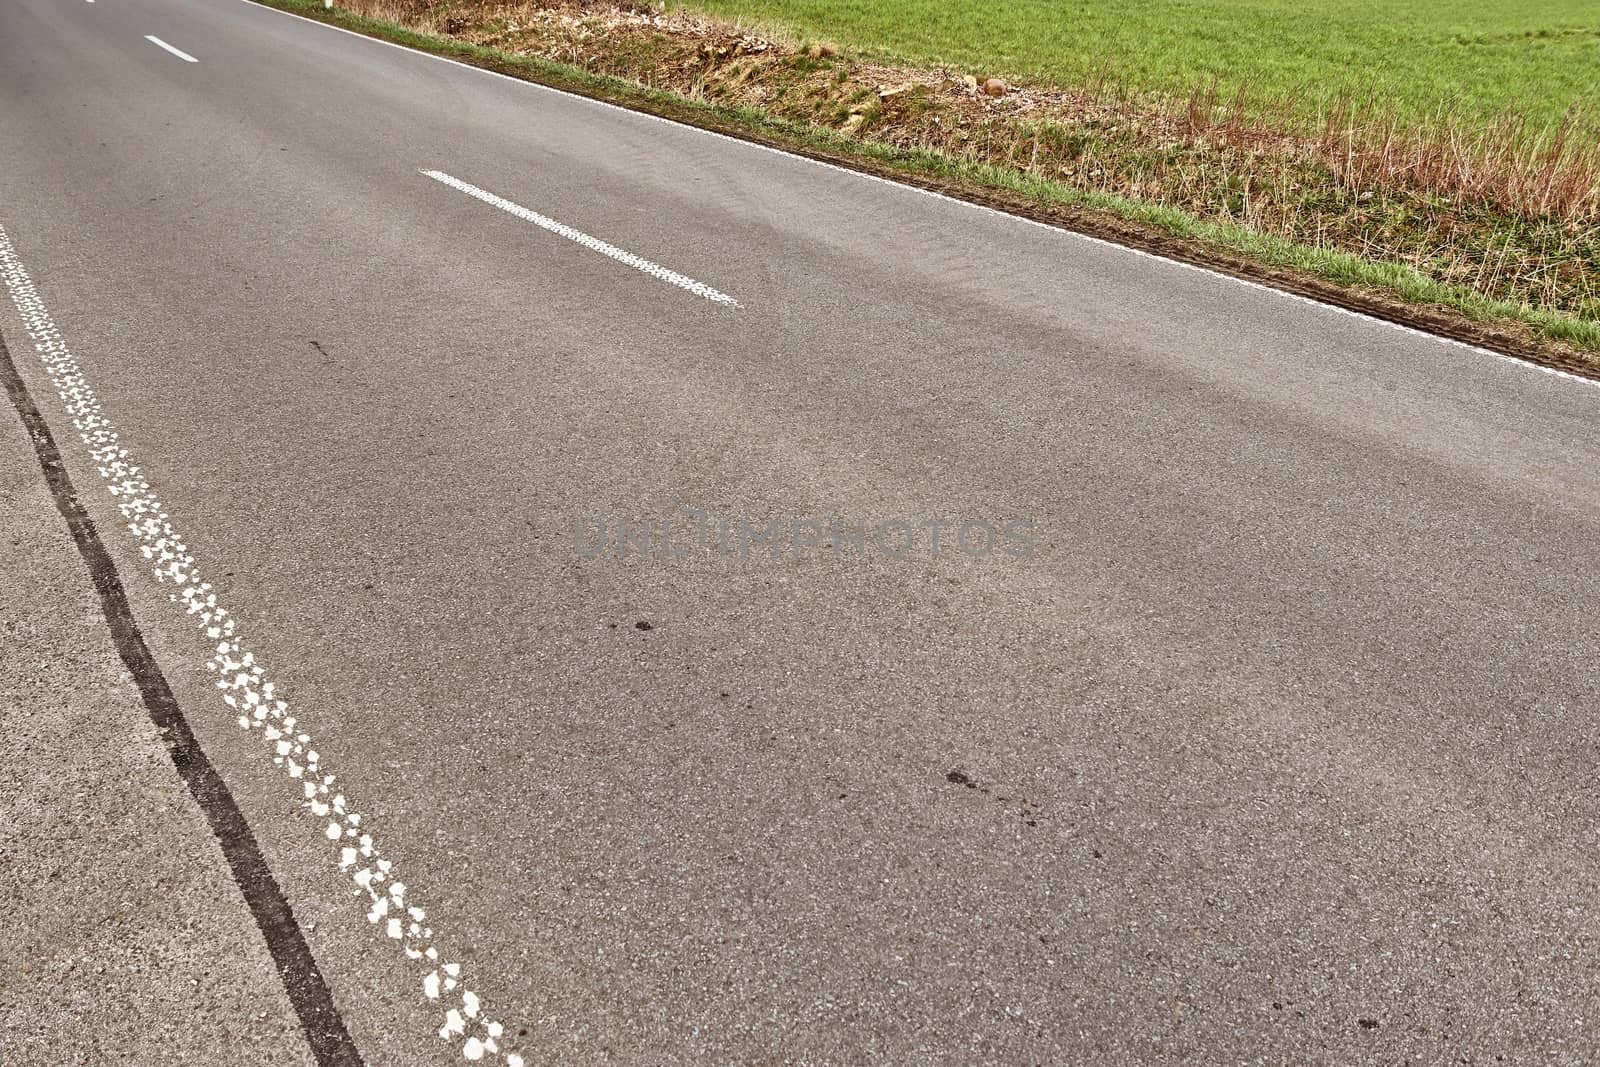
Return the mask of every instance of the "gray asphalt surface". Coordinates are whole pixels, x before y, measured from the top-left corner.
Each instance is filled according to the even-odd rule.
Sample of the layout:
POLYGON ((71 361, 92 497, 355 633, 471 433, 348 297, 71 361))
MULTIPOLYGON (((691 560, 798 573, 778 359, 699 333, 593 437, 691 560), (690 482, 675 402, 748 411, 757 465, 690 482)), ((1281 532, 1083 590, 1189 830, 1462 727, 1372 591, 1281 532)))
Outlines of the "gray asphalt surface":
POLYGON ((8 1064, 197 1063, 236 1062, 313 1063, 267 952, 230 878, 212 834, 179 779, 112 644, 87 574, 45 486, 21 425, 8 411, 0 423, 0 545, 6 564, 0 590, 0 756, 5 818, 0 828, 0 900, 6 901, 6 935, 0 939, 0 1061, 8 1064))
MULTIPOLYGON (((0 7, 0 223, 144 473, 386 848, 528 1063, 1589 1062, 1600 1056, 1596 837, 1600 680, 1600 388, 1162 261, 343 34, 238 0, 16 0, 0 7), (1032 523, 1033 553, 972 555, 924 528, 903 558, 867 547, 579 553, 572 527, 672 519, 676 545, 693 535, 692 510, 733 525, 801 520, 1032 523), (723 307, 429 179, 434 168, 732 296, 723 307)), ((217 698, 205 640, 152 579, 8 303, 0 329, 57 437, 176 696, 252 825, 367 1064, 459 1062, 412 967, 374 927, 287 780, 217 698)), ((40 1034, 126 1026, 129 1013, 189 1037, 133 1058, 153 1063, 216 1037, 212 1062, 303 1062, 305 1045, 240 1035, 293 1033, 285 1000, 258 981, 265 948, 225 891, 179 911, 216 925, 236 1018, 131 980, 86 1012, 45 997, 27 1024, 40 1034)), ((49 693, 12 685, 6 727, 40 700, 89 716, 101 751, 137 727, 126 690, 94 682, 107 656, 79 568, 34 569, 11 550, 5 655, 50 659, 49 693), (11 616, 44 621, 17 643, 11 616)), ((141 790, 169 799, 134 843, 227 890, 226 869, 156 762, 140 762, 141 790)), ((44 808, 82 838, 103 832, 69 802, 116 804, 119 774, 86 747, 69 782, 7 798, 11 822, 44 808)), ((47 868, 44 840, 9 852, 35 952, 64 953, 47 868)), ((128 931, 162 953, 187 937, 175 914, 128 931)), ((7 485, 38 476, 24 448, 6 448, 7 485)))

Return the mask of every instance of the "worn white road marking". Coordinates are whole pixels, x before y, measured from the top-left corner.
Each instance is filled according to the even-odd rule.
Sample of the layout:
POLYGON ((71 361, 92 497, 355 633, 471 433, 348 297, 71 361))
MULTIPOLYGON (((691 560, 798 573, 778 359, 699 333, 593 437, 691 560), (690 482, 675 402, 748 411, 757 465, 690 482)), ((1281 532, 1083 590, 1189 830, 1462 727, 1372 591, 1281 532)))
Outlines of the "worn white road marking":
POLYGON ((422 170, 424 175, 551 232, 711 301, 733 307, 740 306, 734 298, 702 283, 652 262, 452 176, 435 170, 422 170))
MULTIPOLYGON (((459 962, 448 959, 423 907, 376 844, 372 826, 354 807, 317 751, 310 732, 245 645, 233 615, 221 606, 212 585, 200 579, 197 566, 150 484, 143 477, 46 308, 4 228, 0 226, 0 274, 46 372, 145 559, 152 562, 156 581, 176 588, 168 600, 181 605, 191 624, 201 631, 211 655, 205 667, 214 675, 220 701, 242 729, 260 736, 273 763, 296 783, 303 810, 320 831, 312 837, 330 850, 330 859, 358 887, 376 936, 392 942, 425 975, 419 984, 423 1000, 443 1010, 437 1033, 469 1061, 499 1055, 503 1025, 485 1014, 480 997, 465 985, 459 962)), ((520 1055, 504 1054, 506 1067, 523 1067, 520 1055)))
POLYGON ((190 63, 197 63, 198 59, 178 49, 153 35, 146 35, 145 39, 181 59, 190 63))

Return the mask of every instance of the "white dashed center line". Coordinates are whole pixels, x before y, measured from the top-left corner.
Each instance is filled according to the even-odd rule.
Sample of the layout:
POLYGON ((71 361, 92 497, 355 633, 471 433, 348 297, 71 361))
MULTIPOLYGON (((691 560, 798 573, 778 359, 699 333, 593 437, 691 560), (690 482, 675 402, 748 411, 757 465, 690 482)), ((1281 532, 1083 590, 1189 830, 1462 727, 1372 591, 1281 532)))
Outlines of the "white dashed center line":
POLYGON ((197 63, 198 59, 178 49, 153 35, 146 35, 145 39, 170 53, 175 56, 189 63, 197 63))
POLYGON ((500 1047, 505 1028, 470 987, 453 950, 432 924, 416 893, 400 878, 401 869, 381 852, 372 823, 363 817, 315 746, 306 713, 292 706, 247 645, 233 613, 223 607, 158 496, 126 447, 77 359, 62 336, 6 232, 0 226, 0 283, 8 291, 47 375, 156 582, 172 588, 168 599, 179 607, 180 617, 201 635, 218 700, 210 711, 224 713, 263 744, 263 755, 285 778, 307 823, 306 848, 320 847, 330 868, 337 867, 341 892, 352 884, 375 936, 410 963, 422 1000, 434 1012, 438 1036, 467 1061, 492 1060, 504 1067, 523 1067, 523 1057, 500 1047))
POLYGON ((740 306, 734 298, 700 282, 659 265, 452 176, 435 170, 422 170, 424 175, 515 216, 615 260, 714 302, 732 307, 740 306))

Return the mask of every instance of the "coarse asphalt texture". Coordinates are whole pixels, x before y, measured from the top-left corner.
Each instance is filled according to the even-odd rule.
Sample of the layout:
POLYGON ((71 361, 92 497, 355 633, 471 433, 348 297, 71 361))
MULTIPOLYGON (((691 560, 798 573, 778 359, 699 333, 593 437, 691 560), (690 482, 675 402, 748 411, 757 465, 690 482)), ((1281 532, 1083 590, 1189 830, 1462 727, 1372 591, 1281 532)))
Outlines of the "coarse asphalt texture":
MULTIPOLYGON (((15 0, 0 6, 0 223, 121 438, 233 613, 505 1033, 492 1062, 556 1063, 1589 1062, 1600 1056, 1596 709, 1600 695, 1600 387, 1129 251, 385 45, 238 0, 15 0), (830 549, 808 539, 827 524, 870 532, 830 549)), ((315 1063, 259 929, 127 678, 19 421, 0 426, 0 702, 8 761, 0 885, 9 904, 0 1057, 7 1063, 315 1063)), ((151 572, 29 338, 29 319, 4 300, 0 330, 120 573, 140 629, 197 738, 246 818, 366 1064, 461 1063, 436 1002, 331 855, 298 790, 218 697, 206 640, 151 572)))

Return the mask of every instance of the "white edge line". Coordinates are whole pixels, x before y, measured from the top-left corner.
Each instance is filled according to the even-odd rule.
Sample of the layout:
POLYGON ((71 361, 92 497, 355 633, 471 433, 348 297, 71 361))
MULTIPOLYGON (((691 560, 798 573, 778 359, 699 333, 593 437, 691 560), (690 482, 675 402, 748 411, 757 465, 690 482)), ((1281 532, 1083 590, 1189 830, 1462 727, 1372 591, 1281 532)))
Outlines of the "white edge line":
POLYGON ((638 270, 716 303, 736 308, 741 306, 734 298, 711 287, 541 214, 448 174, 435 170, 424 169, 419 172, 434 180, 546 230, 638 270))
POLYGON ((1342 314, 1415 336, 1491 357, 1499 361, 1600 389, 1600 381, 1388 320, 1193 264, 940 193, 682 122, 520 78, 358 32, 251 0, 240 0, 255 7, 378 44, 518 84, 733 143, 959 205, 1105 247, 1112 248, 1210 276, 1338 314, 1342 314))
POLYGON ((352 897, 358 906, 370 903, 366 920, 412 964, 412 982, 421 970, 430 972, 419 982, 423 996, 443 1017, 437 1036, 468 1062, 503 1057, 503 1067, 525 1067, 522 1055, 499 1047, 506 1027, 488 1014, 481 997, 467 986, 460 962, 447 954, 444 935, 435 931, 417 897, 400 878, 400 869, 379 849, 371 822, 355 809, 315 747, 309 728, 249 650, 235 616, 219 603, 219 593, 202 577, 200 566, 122 439, 77 357, 61 333, 4 226, 0 224, 0 289, 7 291, 44 370, 145 561, 157 583, 174 588, 167 600, 179 606, 213 652, 204 667, 217 678, 213 688, 241 729, 260 736, 274 765, 293 781, 303 799, 299 806, 319 828, 315 835, 336 859, 341 878, 359 889, 352 897))
POLYGON ((167 43, 155 35, 146 35, 145 39, 184 61, 191 63, 197 63, 198 59, 167 43))

